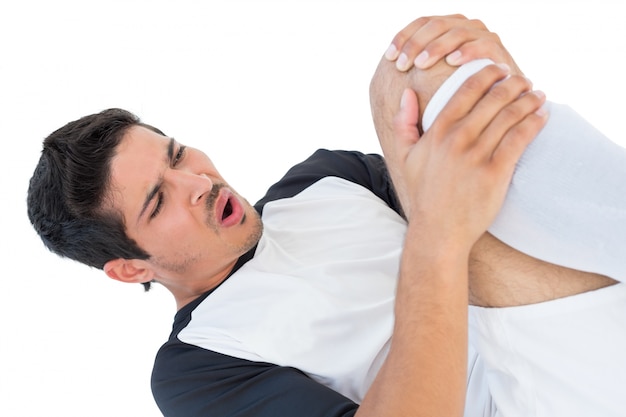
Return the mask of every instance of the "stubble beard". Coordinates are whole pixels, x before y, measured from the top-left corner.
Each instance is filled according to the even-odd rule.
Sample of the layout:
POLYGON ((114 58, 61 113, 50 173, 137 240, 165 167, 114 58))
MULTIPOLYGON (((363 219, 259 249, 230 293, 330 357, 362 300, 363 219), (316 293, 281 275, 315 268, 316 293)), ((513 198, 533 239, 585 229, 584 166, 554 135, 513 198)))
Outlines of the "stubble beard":
MULTIPOLYGON (((241 256, 249 251, 257 245, 263 233, 263 224, 259 214, 256 210, 248 210, 251 206, 247 200, 242 199, 245 204, 244 209, 246 211, 242 224, 248 222, 253 222, 252 229, 243 242, 231 246, 233 253, 237 254, 241 256)), ((215 204, 219 196, 219 191, 227 186, 222 183, 218 183, 213 186, 211 191, 206 200, 205 204, 207 211, 206 223, 209 228, 212 229, 216 236, 220 236, 220 232, 215 215, 215 204)), ((162 258, 153 258, 153 262, 161 268, 179 274, 183 274, 192 265, 202 258, 202 254, 196 254, 191 257, 184 257, 183 261, 176 262, 167 260, 162 258)))

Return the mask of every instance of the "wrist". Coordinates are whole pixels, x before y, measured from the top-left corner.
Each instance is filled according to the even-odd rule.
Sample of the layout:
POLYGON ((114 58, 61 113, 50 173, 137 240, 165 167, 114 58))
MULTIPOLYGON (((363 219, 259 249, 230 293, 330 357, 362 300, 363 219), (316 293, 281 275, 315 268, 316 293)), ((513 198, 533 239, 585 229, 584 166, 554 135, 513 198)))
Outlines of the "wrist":
POLYGON ((471 239, 462 236, 458 233, 450 233, 445 228, 414 219, 415 220, 409 222, 405 239, 405 251, 411 252, 411 256, 423 263, 435 267, 442 265, 452 266, 456 265, 463 268, 467 268, 470 253, 474 243, 471 239))

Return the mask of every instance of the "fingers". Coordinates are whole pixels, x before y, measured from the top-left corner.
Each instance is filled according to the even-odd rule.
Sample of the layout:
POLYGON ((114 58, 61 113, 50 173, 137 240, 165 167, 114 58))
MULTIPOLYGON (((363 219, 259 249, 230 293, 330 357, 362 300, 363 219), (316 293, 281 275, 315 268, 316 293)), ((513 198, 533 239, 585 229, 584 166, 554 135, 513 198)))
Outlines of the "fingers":
POLYGON ((465 129, 471 137, 475 137, 479 145, 488 149, 493 149, 510 126, 518 122, 530 111, 535 111, 541 104, 531 99, 539 97, 534 95, 519 100, 532 90, 532 84, 527 78, 519 76, 510 76, 505 79, 494 84, 476 104, 463 122, 472 128, 465 129), (489 130, 490 135, 483 135, 484 130, 489 130), (529 106, 536 103, 536 107, 530 110, 529 106))
MULTIPOLYGON (((548 119, 548 114, 542 106, 545 101, 545 95, 541 92, 536 91, 525 95, 515 102, 512 106, 519 107, 515 111, 502 114, 503 119, 510 117, 514 114, 518 113, 519 120, 515 123, 515 117, 507 121, 503 120, 504 126, 511 125, 508 129, 493 152, 491 160, 494 169, 504 173, 510 178, 512 177, 515 165, 520 158, 527 147, 545 125, 548 119)), ((486 130, 485 135, 489 135, 492 133, 486 130)), ((493 133, 497 136, 500 133, 493 133)))
POLYGON ((419 69, 428 69, 440 60, 444 58, 449 65, 458 66, 475 59, 488 58, 494 61, 507 63, 511 68, 513 74, 523 75, 521 71, 509 53, 503 45, 498 35, 490 31, 481 21, 468 19, 462 15, 452 15, 448 16, 440 16, 422 17, 412 22, 400 31, 394 38, 385 55, 388 60, 395 61, 397 68, 402 71, 407 71, 414 65, 419 69))
POLYGON ((395 36, 388 48, 385 54, 386 58, 391 61, 395 61, 404 51, 403 50, 408 40, 422 27, 427 23, 429 18, 425 17, 422 17, 415 20, 410 23, 399 32, 395 36))
MULTIPOLYGON (((468 43, 477 42, 485 42, 488 37, 494 37, 496 35, 486 30, 480 21, 474 21, 470 20, 462 21, 456 21, 450 20, 445 23, 452 24, 453 22, 456 26, 446 27, 442 25, 426 25, 420 32, 415 35, 420 37, 422 43, 426 42, 421 51, 415 47, 417 42, 405 45, 406 54, 410 54, 411 57, 416 56, 413 60, 412 64, 421 69, 425 69, 429 68, 440 60, 451 55, 450 62, 466 62, 471 60, 472 48, 462 47, 468 43), (446 28, 442 33, 436 30, 446 28)), ((495 62, 502 62, 501 58, 495 62)))
POLYGON ((459 152, 470 152, 478 160, 490 161, 498 153, 496 165, 509 163, 517 160, 525 148, 538 132, 536 128, 545 122, 546 115, 541 107, 545 102, 545 95, 538 91, 531 91, 532 83, 523 76, 508 76, 508 66, 490 65, 469 78, 459 89, 442 111, 427 134, 433 141, 446 141, 459 152), (528 132, 535 133, 528 137, 528 132))
POLYGON ((463 44, 480 38, 490 33, 486 28, 483 23, 477 20, 470 20, 462 15, 423 17, 410 23, 395 36, 389 48, 385 54, 386 58, 392 61, 396 60, 396 67, 403 72, 409 69, 415 64, 418 68, 428 68, 448 54, 454 52, 463 44))
POLYGON ((485 112, 476 112, 470 113, 492 89, 495 83, 502 81, 509 75, 509 68, 505 65, 489 65, 468 78, 441 111, 429 130, 435 132, 434 137, 446 137, 436 132, 448 129, 459 122, 459 137, 454 140, 462 146, 469 142, 473 142, 484 129, 501 107, 498 107, 498 98, 503 101, 506 92, 501 89, 491 94, 492 98, 480 106, 485 112))
POLYGON ((502 46, 499 36, 495 33, 486 31, 482 32, 469 33, 465 30, 450 30, 450 36, 456 37, 456 42, 459 46, 455 51, 445 56, 445 59, 448 64, 454 66, 459 66, 472 60, 483 58, 489 58, 495 62, 506 62, 508 65, 512 59, 508 53, 502 46))

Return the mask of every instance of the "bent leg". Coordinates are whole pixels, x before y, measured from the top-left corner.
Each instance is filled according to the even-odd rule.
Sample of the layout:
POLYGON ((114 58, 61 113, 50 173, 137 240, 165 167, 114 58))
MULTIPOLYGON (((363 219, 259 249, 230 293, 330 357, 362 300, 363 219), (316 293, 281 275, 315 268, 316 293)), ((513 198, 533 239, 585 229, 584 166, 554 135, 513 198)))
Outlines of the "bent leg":
MULTIPOLYGON (((573 269, 601 274, 622 282, 626 281, 626 183, 626 150, 610 140, 567 106, 548 102, 550 118, 546 126, 526 151, 519 162, 504 204, 489 232, 511 247, 540 260, 573 269)), ((422 124, 425 131, 430 126, 439 112, 465 79, 492 61, 478 60, 464 65, 445 81, 433 96, 424 112, 422 124)))

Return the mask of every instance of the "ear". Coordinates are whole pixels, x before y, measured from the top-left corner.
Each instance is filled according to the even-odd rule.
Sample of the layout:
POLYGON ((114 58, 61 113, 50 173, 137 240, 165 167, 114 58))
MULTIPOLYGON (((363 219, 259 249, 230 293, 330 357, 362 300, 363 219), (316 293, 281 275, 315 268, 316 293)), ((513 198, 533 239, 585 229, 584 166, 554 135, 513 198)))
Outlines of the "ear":
POLYGON ((131 283, 140 283, 149 282, 154 279, 154 271, 143 261, 135 259, 125 259, 119 258, 107 262, 104 266, 103 271, 111 278, 122 282, 131 283))

